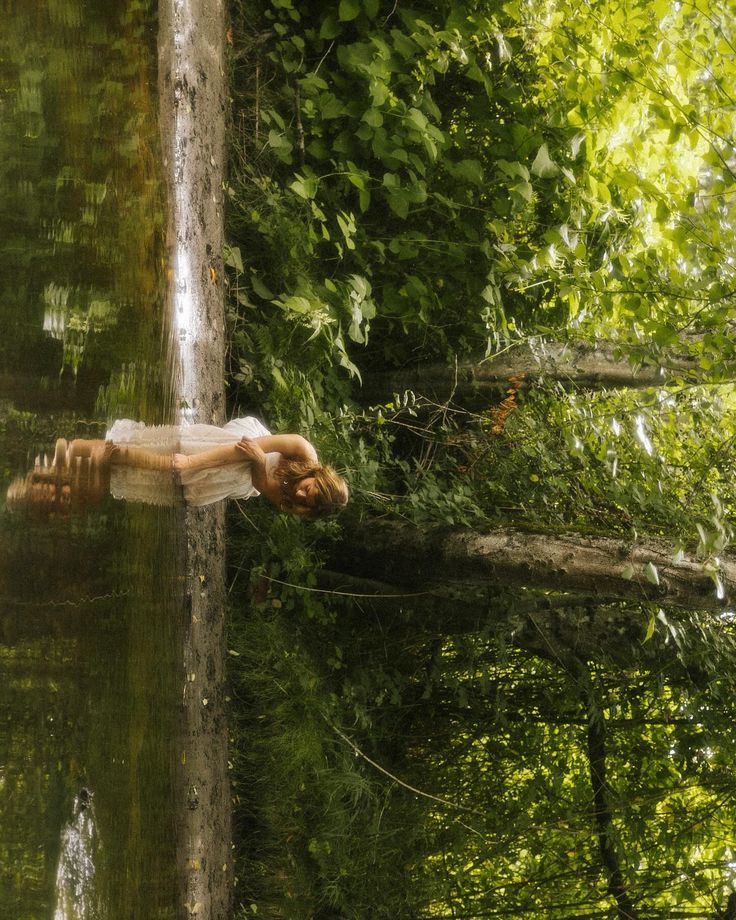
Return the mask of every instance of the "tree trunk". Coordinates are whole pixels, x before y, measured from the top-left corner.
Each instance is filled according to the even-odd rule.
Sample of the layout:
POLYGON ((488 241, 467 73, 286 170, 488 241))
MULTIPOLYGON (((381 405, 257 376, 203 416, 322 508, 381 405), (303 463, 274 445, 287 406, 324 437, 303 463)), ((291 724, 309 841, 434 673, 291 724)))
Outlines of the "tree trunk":
POLYGON ((615 600, 606 603, 585 594, 552 594, 508 592, 488 585, 481 588, 447 584, 427 590, 410 591, 400 585, 321 569, 316 578, 321 591, 355 598, 363 611, 367 606, 380 618, 410 617, 420 635, 456 636, 478 634, 501 636, 510 646, 565 667, 572 657, 575 661, 605 661, 624 670, 631 667, 667 669, 670 676, 685 674, 690 685, 705 686, 712 678, 712 670, 703 666, 706 654, 717 648, 726 656, 733 654, 734 645, 728 624, 704 612, 699 616, 694 630, 682 649, 672 639, 669 622, 660 618, 648 640, 652 604, 615 600))
MULTIPOLYGON (((637 920, 638 913, 631 898, 621 865, 620 855, 618 851, 611 806, 612 792, 607 779, 606 722, 600 706, 593 696, 592 688, 586 687, 582 694, 588 717, 587 751, 593 802, 593 816, 598 839, 601 864, 606 877, 609 894, 615 900, 618 920, 637 920)), ((585 672, 581 666, 580 673, 585 672)))
POLYGON ((611 343, 601 342, 594 345, 576 342, 568 343, 535 341, 523 344, 496 357, 467 359, 455 364, 429 364, 407 369, 367 375, 360 396, 366 402, 381 401, 408 389, 424 395, 445 399, 451 396, 462 401, 473 395, 507 385, 512 378, 522 378, 522 385, 530 385, 544 379, 555 381, 568 388, 608 389, 621 388, 645 388, 664 384, 673 375, 693 375, 699 372, 698 362, 686 354, 669 354, 662 365, 648 364, 636 366, 611 343))
POLYGON ((589 536, 574 533, 554 534, 529 533, 511 528, 501 528, 485 533, 464 529, 434 528, 423 530, 393 520, 361 524, 334 553, 333 568, 363 577, 377 578, 420 590, 439 584, 470 582, 514 588, 526 587, 550 591, 582 593, 598 600, 626 599, 637 601, 649 600, 696 610, 723 610, 736 598, 736 560, 722 557, 719 575, 722 588, 719 592, 702 562, 689 554, 675 560, 675 548, 663 540, 651 539, 633 543, 617 538, 589 536))

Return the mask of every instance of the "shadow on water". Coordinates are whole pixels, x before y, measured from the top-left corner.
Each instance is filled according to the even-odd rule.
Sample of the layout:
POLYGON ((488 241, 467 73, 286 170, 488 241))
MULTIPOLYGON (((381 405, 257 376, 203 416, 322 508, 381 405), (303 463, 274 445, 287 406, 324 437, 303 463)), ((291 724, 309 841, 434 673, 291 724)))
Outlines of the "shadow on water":
MULTIPOLYGON (((179 507, 149 507, 105 498, 86 514, 21 515, 0 509, 0 914, 12 920, 136 920, 186 916, 186 861, 193 858, 187 817, 199 792, 184 768, 191 732, 186 685, 193 658, 190 588, 185 575, 192 531, 190 513, 179 507)), ((179 401, 171 330, 164 318, 172 273, 167 237, 168 193, 158 122, 158 10, 139 0, 7 0, 0 35, 0 454, 0 495, 42 455, 52 456, 57 437, 101 438, 114 418, 131 417, 157 423, 176 421, 179 401)))

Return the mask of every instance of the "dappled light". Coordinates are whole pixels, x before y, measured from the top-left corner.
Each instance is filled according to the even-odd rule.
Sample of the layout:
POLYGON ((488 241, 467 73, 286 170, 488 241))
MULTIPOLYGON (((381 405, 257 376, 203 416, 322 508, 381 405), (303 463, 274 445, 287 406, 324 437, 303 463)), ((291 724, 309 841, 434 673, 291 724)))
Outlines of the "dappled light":
POLYGON ((234 724, 239 916, 450 917, 726 917, 734 914, 730 762, 733 688, 734 330, 734 124, 736 48, 732 17, 710 5, 642 2, 401 5, 346 0, 332 8, 296 1, 234 7, 234 127, 227 251, 232 399, 258 398, 276 426, 306 430, 344 460, 354 502, 339 524, 307 534, 245 506, 232 514, 234 724))
POLYGON ((732 11, 701 0, 532 0, 396 3, 392 0, 120 0, 6 0, 0 44, 0 317, 0 517, 0 915, 15 920, 487 920, 736 919, 736 556, 733 549, 736 500, 736 251, 736 32, 732 11))

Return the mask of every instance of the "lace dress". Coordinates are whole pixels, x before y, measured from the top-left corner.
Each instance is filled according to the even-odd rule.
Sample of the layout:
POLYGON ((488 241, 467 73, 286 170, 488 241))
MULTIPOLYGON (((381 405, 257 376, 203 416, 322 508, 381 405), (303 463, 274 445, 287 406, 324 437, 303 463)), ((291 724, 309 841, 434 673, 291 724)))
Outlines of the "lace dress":
MULTIPOLYGON (((185 471, 177 478, 167 471, 152 470, 114 464, 111 469, 111 493, 115 498, 158 505, 170 505, 184 502, 194 506, 206 505, 227 498, 247 499, 260 494, 251 481, 251 462, 243 461, 206 469, 185 471)), ((192 424, 151 426, 127 419, 116 420, 105 437, 120 446, 138 447, 163 455, 179 452, 190 455, 237 443, 243 437, 253 438, 269 435, 268 429, 255 417, 230 420, 223 428, 205 424, 192 424)), ((269 475, 281 459, 280 453, 268 453, 265 458, 269 475)))

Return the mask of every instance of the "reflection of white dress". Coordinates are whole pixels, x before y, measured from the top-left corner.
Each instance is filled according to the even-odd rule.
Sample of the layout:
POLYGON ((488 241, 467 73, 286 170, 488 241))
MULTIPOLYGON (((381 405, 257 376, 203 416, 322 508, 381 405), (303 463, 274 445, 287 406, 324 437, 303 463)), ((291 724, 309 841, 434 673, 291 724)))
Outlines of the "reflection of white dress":
MULTIPOLYGON (((152 426, 126 419, 115 421, 105 437, 118 445, 143 448, 159 454, 185 453, 189 455, 236 443, 243 437, 254 438, 271 434, 260 421, 253 417, 230 420, 223 428, 205 424, 192 424, 152 426)), ((214 468, 181 472, 180 479, 186 504, 198 506, 205 505, 227 498, 249 498, 260 494, 252 484, 250 461, 243 461, 214 468)), ((181 501, 181 494, 174 476, 168 472, 114 464, 111 469, 111 494, 116 498, 161 505, 171 505, 181 501)), ((270 474, 282 457, 279 453, 270 453, 266 455, 267 470, 270 474)))

